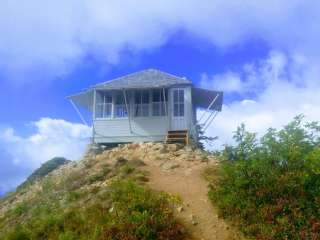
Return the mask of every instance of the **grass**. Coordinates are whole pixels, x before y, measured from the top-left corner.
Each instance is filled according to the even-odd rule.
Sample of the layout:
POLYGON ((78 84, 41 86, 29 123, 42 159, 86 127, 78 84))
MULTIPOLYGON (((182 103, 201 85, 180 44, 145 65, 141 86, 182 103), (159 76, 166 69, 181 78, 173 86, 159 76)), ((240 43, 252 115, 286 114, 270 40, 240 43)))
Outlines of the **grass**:
MULTIPOLYGON (((153 191, 143 184, 147 177, 146 173, 138 170, 127 161, 123 161, 119 166, 113 168, 108 165, 104 165, 94 171, 95 163, 83 164, 84 168, 73 168, 58 178, 50 176, 41 180, 41 189, 7 211, 0 219, 0 239, 9 240, 35 240, 39 239, 60 240, 86 239, 95 240, 174 240, 185 239, 182 227, 173 216, 173 210, 177 200, 165 193, 153 191), (95 184, 107 181, 107 184, 95 184)), ((22 190, 28 193, 29 186, 22 190)))

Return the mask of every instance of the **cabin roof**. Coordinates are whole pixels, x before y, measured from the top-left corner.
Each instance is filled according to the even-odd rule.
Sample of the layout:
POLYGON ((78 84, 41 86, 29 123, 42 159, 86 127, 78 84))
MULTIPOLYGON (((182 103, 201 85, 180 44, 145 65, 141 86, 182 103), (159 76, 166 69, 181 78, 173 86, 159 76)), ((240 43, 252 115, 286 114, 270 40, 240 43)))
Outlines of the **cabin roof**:
POLYGON ((198 108, 207 108, 214 99, 215 99, 214 103, 209 110, 214 110, 221 111, 222 104, 223 98, 223 93, 221 92, 198 88, 193 87, 192 82, 184 77, 180 77, 154 69, 149 69, 137 72, 94 85, 90 87, 84 91, 67 97, 75 103, 92 111, 93 101, 93 89, 104 90, 138 89, 165 88, 176 86, 187 85, 192 86, 192 90, 193 102, 194 106, 198 108))
POLYGON ((100 89, 110 90, 125 89, 135 89, 152 88, 156 88, 169 87, 175 85, 192 85, 191 81, 183 77, 180 77, 167 73, 154 69, 149 69, 141 71, 130 74, 92 86, 93 88, 100 89))

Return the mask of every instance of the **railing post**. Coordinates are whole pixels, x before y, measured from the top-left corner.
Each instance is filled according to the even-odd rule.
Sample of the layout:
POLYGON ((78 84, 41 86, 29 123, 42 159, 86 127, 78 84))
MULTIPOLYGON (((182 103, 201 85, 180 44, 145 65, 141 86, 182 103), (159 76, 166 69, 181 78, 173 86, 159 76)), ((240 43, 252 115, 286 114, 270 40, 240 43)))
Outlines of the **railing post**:
POLYGON ((125 89, 123 89, 123 93, 125 102, 125 104, 127 112, 129 125, 130 133, 132 133, 131 121, 130 116, 130 108, 129 110, 126 97, 126 93, 125 89))
POLYGON ((215 102, 219 96, 221 94, 218 93, 211 103, 210 103, 208 107, 203 113, 198 122, 200 123, 200 122, 205 115, 205 114, 215 102))
POLYGON ((95 129, 95 125, 96 109, 96 90, 94 87, 93 98, 93 110, 92 125, 92 143, 94 143, 95 129))

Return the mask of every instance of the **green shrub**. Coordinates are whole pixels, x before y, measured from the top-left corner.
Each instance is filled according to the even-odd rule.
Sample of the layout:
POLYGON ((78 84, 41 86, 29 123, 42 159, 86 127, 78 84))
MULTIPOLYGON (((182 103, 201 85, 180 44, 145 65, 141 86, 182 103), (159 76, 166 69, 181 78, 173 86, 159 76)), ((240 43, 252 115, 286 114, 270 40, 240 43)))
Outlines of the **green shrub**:
POLYGON ((27 203, 25 202, 21 202, 23 203, 20 203, 12 210, 13 214, 19 216, 27 212, 27 211, 29 207, 27 203))
MULTIPOLYGON (((167 194, 155 192, 134 182, 126 180, 113 182, 109 187, 96 187, 94 194, 90 190, 74 190, 65 196, 66 201, 61 201, 61 196, 56 198, 54 193, 42 192, 46 195, 40 195, 31 208, 26 208, 24 204, 19 205, 13 210, 17 214, 29 213, 27 221, 23 221, 16 225, 3 227, 0 231, 0 239, 13 240, 41 239, 64 240, 82 239, 99 240, 126 240, 131 239, 136 240, 140 239, 151 240, 155 239, 164 240, 175 240, 183 239, 182 229, 181 225, 177 223, 173 216, 173 202, 167 194)), ((12 214, 13 218, 7 222, 18 220, 12 214)), ((0 218, 0 228, 4 224, 0 218)))
POLYGON ((88 180, 90 184, 100 181, 102 181, 106 178, 105 174, 101 172, 102 173, 97 173, 89 176, 88 180))
POLYGON ((212 181, 209 196, 219 208, 222 216, 236 220, 244 232, 259 239, 320 239, 320 212, 319 208, 320 200, 320 126, 317 122, 303 124, 303 116, 298 116, 281 130, 269 129, 263 137, 258 140, 255 134, 246 131, 243 124, 237 130, 234 137, 236 146, 227 146, 221 154, 221 163, 219 169, 213 173, 218 175, 212 181))
POLYGON ((182 227, 174 220, 172 208, 170 207, 171 203, 169 196, 163 193, 156 193, 148 189, 141 187, 130 181, 119 181, 112 184, 111 199, 114 204, 110 212, 110 217, 112 224, 104 229, 104 235, 105 239, 115 240, 120 239, 144 240, 163 239, 183 239, 182 231, 182 227), (126 239, 124 236, 131 237, 126 239))
POLYGON ((3 238, 6 240, 31 240, 31 238, 30 238, 28 233, 23 229, 19 227, 16 227, 13 232, 12 230, 6 237, 3 238))

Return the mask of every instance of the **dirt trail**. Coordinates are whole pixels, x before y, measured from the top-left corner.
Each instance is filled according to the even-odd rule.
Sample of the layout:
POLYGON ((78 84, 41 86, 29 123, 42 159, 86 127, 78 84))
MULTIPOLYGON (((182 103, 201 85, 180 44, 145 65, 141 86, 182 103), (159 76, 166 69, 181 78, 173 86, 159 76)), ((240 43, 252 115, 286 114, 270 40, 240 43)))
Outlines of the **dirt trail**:
POLYGON ((216 212, 207 196, 208 189, 206 180, 202 177, 202 173, 208 165, 215 165, 219 164, 216 158, 212 155, 195 147, 189 146, 184 147, 181 145, 157 143, 143 143, 139 144, 125 144, 111 150, 103 152, 95 158, 102 163, 104 159, 118 159, 119 157, 136 162, 143 161, 143 164, 139 166, 150 173, 148 184, 154 189, 164 191, 181 197, 183 202, 183 211, 176 210, 176 214, 178 219, 185 225, 187 230, 192 236, 192 240, 234 240, 243 239, 235 229, 227 224, 224 220, 218 217, 216 212))
POLYGON ((207 187, 207 183, 201 175, 206 165, 204 164, 197 165, 187 169, 178 168, 168 171, 163 170, 157 166, 153 166, 148 164, 145 169, 150 172, 150 185, 153 189, 169 192, 169 193, 179 195, 182 199, 184 204, 182 211, 177 213, 177 217, 183 222, 192 236, 192 239, 205 240, 212 240, 219 239, 217 240, 244 239, 237 232, 220 218, 218 218, 216 211, 212 206, 207 196, 208 189, 207 187))

